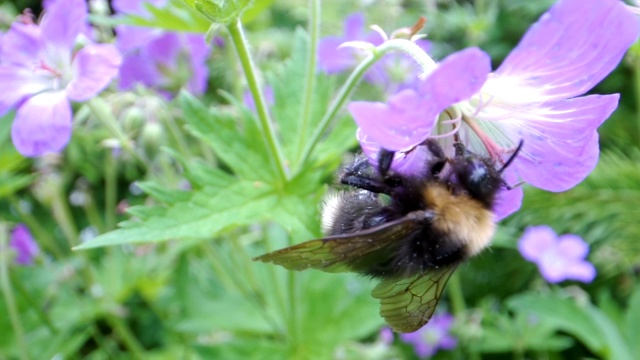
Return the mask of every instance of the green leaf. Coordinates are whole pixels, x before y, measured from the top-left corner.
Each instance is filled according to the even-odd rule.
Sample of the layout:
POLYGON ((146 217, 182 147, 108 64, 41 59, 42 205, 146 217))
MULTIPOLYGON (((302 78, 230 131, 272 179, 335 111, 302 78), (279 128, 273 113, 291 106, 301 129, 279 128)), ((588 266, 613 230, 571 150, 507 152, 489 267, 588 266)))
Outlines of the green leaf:
POLYGON ((577 304, 574 300, 562 297, 557 294, 523 294, 511 298, 508 302, 508 306, 517 311, 534 315, 559 331, 564 331, 576 337, 593 352, 607 359, 630 360, 634 358, 628 344, 626 344, 622 335, 613 322, 601 311, 590 304, 577 304))
MULTIPOLYGON (((272 108, 273 118, 278 119, 286 159, 296 164, 302 147, 311 136, 328 107, 334 87, 333 77, 315 75, 313 93, 313 100, 309 109, 305 109, 306 76, 309 48, 309 36, 303 29, 297 28, 292 38, 293 45, 292 56, 268 79, 273 89, 275 102, 272 108), (308 111, 308 123, 304 124, 305 111, 308 111)), ((351 135, 355 140, 355 129, 351 135)), ((343 142, 339 149, 344 149, 343 142)), ((345 144, 354 144, 349 141, 345 144)))
POLYGON ((627 310, 624 318, 623 331, 630 347, 631 352, 635 354, 640 354, 640 343, 638 340, 638 336, 640 333, 640 286, 636 285, 635 291, 632 294, 628 301, 627 310))
POLYGON ((211 20, 217 23, 224 24, 228 24, 238 19, 251 3, 251 0, 195 0, 194 2, 195 8, 211 20))
POLYGON ((186 92, 181 92, 178 100, 183 112, 189 129, 196 136, 202 139, 213 148, 219 158, 241 179, 266 182, 271 183, 275 177, 275 165, 269 157, 261 133, 254 120, 249 113, 235 114, 225 113, 217 109, 208 109, 197 99, 186 92))
POLYGON ((245 225, 263 219, 277 206, 278 200, 273 191, 268 185, 264 184, 257 186, 253 181, 239 181, 222 190, 210 192, 205 188, 200 191, 194 192, 192 197, 187 201, 177 203, 169 207, 166 212, 160 216, 150 218, 136 226, 132 222, 128 228, 122 228, 99 236, 74 248, 78 250, 104 246, 132 243, 155 242, 186 238, 208 238, 213 237, 232 225, 245 225))
POLYGON ((144 16, 130 15, 114 17, 101 18, 95 16, 91 18, 92 22, 104 25, 114 26, 120 24, 160 29, 171 31, 195 33, 205 34, 211 26, 211 22, 202 14, 193 7, 180 0, 170 0, 158 8, 149 3, 144 4, 148 14, 144 16))

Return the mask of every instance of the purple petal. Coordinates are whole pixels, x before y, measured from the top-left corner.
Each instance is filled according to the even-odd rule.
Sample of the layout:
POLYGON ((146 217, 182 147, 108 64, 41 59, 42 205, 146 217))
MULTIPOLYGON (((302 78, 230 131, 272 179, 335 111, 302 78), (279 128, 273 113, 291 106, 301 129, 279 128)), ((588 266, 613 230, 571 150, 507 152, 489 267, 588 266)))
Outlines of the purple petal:
POLYGON ((489 56, 481 50, 477 48, 468 48, 451 55, 444 59, 438 66, 419 86, 419 91, 422 95, 427 97, 436 104, 435 108, 439 109, 437 113, 458 102, 467 99, 478 92, 484 84, 491 69, 491 60, 489 56))
POLYGON ((571 234, 566 234, 559 237, 558 251, 562 254, 568 258, 577 259, 584 259, 589 252, 589 246, 582 238, 577 235, 571 234))
POLYGON ((8 32, 2 37, 2 46, 0 50, 0 58, 3 64, 14 64, 18 66, 27 66, 36 62, 41 50, 41 45, 40 38, 41 30, 39 26, 32 24, 26 24, 18 22, 14 22, 8 32))
POLYGON ((52 84, 50 77, 44 76, 39 72, 35 72, 28 68, 2 64, 0 67, 0 95, 0 115, 3 115, 21 102, 29 96, 51 88, 52 84))
POLYGON ((149 59, 146 57, 139 54, 131 54, 124 57, 122 65, 120 66, 119 87, 120 90, 127 90, 136 86, 136 84, 142 84, 148 87, 155 87, 164 76, 158 72, 155 64, 149 64, 149 59))
POLYGON ((124 53, 132 51, 147 44, 157 36, 163 32, 158 29, 146 28, 142 28, 124 25, 120 25, 115 28, 117 36, 116 39, 116 46, 124 53))
POLYGON ((168 0, 112 0, 111 4, 113 8, 116 13, 120 13, 133 14, 142 16, 147 14, 147 11, 145 7, 146 4, 149 4, 155 7, 160 7, 165 4, 168 0))
MULTIPOLYGON (((523 192, 522 186, 509 190, 503 187, 497 194, 496 199, 493 207, 493 211, 495 215, 496 221, 500 221, 518 210, 522 206, 523 192)), ((513 172, 507 170, 505 176, 505 180, 508 184, 512 185, 516 183, 516 178, 513 174, 513 172)))
POLYGON ((596 269, 593 264, 586 261, 580 261, 570 264, 566 269, 566 279, 576 280, 585 283, 590 283, 595 279, 596 275, 596 269))
POLYGON ((319 41, 317 54, 318 58, 318 65, 321 70, 329 74, 338 73, 350 69, 355 66, 356 57, 354 53, 355 49, 347 48, 338 48, 345 40, 341 37, 326 37, 319 41))
POLYGON ((30 98, 17 110, 12 127, 12 140, 18 152, 25 156, 36 157, 48 152, 57 152, 64 148, 71 137, 72 121, 72 114, 70 105, 64 91, 57 92, 44 92, 30 98))
POLYGON ((547 102, 521 111, 503 127, 511 129, 510 138, 524 140, 523 148, 513 166, 525 181, 536 187, 550 191, 565 191, 579 183, 593 170, 599 157, 598 136, 596 129, 617 108, 618 94, 601 96, 595 95, 565 100, 547 102))
POLYGON ((31 234, 27 226, 23 224, 17 224, 11 232, 9 246, 16 252, 16 263, 23 265, 31 265, 35 257, 39 254, 40 250, 38 245, 31 234))
POLYGON ((386 345, 390 345, 393 343, 394 339, 394 335, 392 329, 389 327, 385 327, 380 330, 379 337, 382 343, 386 345))
POLYGON ((627 50, 637 40, 640 27, 638 20, 619 0, 560 0, 532 26, 515 49, 509 55, 495 73, 497 77, 516 77, 521 86, 539 90, 539 98, 529 97, 529 101, 542 101, 554 98, 566 98, 583 94, 599 82, 615 68, 627 50))
POLYGON ((549 249, 553 249, 556 245, 556 234, 550 227, 543 225, 538 226, 531 226, 527 228, 518 243, 518 250, 525 259, 532 262, 538 262, 549 249))
POLYGON ((87 11, 87 4, 85 0, 67 0, 65 1, 56 1, 48 8, 40 24, 42 31, 43 42, 48 44, 48 46, 61 55, 65 53, 71 53, 77 36, 79 35, 86 25, 87 11))
POLYGON ((68 85, 66 89, 69 99, 76 101, 85 101, 95 96, 107 86, 117 74, 122 58, 116 47, 110 44, 90 44, 81 49, 75 56, 72 65, 74 73, 74 78, 68 85))
POLYGON ((358 40, 362 40, 361 37, 363 30, 365 26, 365 14, 358 12, 350 15, 345 19, 344 27, 345 39, 347 41, 358 40))
POLYGON ((389 98, 387 103, 375 102, 352 102, 348 108, 363 133, 372 141, 391 151, 407 150, 423 141, 430 133, 436 121, 436 116, 440 110, 431 105, 435 105, 411 89, 407 89, 389 98))
POLYGON ((567 279, 567 269, 569 265, 570 265, 568 261, 559 254, 554 252, 549 252, 537 262, 538 266, 540 272, 542 277, 547 281, 551 283, 557 283, 563 281, 567 279))
POLYGON ((453 104, 468 98, 480 90, 490 70, 490 60, 487 54, 476 48, 469 48, 447 57, 419 86, 418 92, 407 89, 389 98, 388 103, 372 102, 352 102, 349 106, 349 110, 364 134, 372 141, 389 150, 407 150, 417 145, 427 138, 436 122, 436 116, 442 111, 453 104))

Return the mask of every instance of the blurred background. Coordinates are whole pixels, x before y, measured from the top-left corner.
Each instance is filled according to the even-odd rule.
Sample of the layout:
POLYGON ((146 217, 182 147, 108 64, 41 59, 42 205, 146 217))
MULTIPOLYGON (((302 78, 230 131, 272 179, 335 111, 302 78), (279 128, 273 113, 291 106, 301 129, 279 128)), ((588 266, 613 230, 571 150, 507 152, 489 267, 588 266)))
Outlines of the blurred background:
MULTIPOLYGON (((621 93, 619 109, 599 128, 601 156, 598 166, 585 181, 565 193, 552 193, 526 186, 523 208, 500 223, 492 248, 460 267, 445 290, 435 318, 415 339, 390 333, 378 313, 378 302, 369 295, 374 282, 355 274, 329 274, 312 271, 296 273, 250 260, 267 251, 321 236, 319 222, 322 197, 336 185, 335 172, 358 151, 354 123, 343 107, 300 170, 299 176, 272 191, 268 172, 270 162, 259 145, 260 133, 248 84, 231 39, 223 26, 210 29, 208 20, 179 1, 159 2, 145 14, 118 11, 118 4, 92 0, 90 18, 96 41, 118 43, 120 34, 114 27, 142 25, 161 34, 188 31, 207 42, 201 49, 186 39, 169 64, 144 60, 144 66, 155 67, 163 82, 134 81, 125 87, 123 75, 95 101, 74 104, 74 138, 61 153, 26 159, 16 151, 9 137, 14 111, 0 118, 0 230, 1 242, 0 359, 245 359, 415 359, 551 359, 580 358, 635 359, 640 351, 640 176, 640 51, 636 42, 615 71, 588 93, 621 93), (551 284, 518 252, 517 243, 527 226, 547 225, 558 234, 578 234, 589 246, 588 260, 598 271, 593 282, 565 281, 551 284), (106 110, 118 131, 114 132, 101 117, 106 110), (97 248, 71 251, 83 242, 97 248), (188 83, 198 74, 200 86, 188 83), (124 146, 122 135, 133 147, 124 146)), ((555 1, 499 0, 456 1, 368 0, 350 2, 321 1, 318 37, 343 36, 346 17, 361 13, 365 34, 374 23, 389 33, 424 18, 429 54, 437 60, 465 47, 478 46, 491 55, 495 69, 528 29, 555 1)), ((349 69, 328 75, 320 69, 311 111, 317 118, 301 136, 285 133, 294 121, 309 53, 309 4, 291 0, 256 0, 241 20, 268 106, 285 145, 285 154, 296 154, 349 75, 349 69), (287 148, 286 139, 296 140, 287 148)), ((36 22, 44 6, 38 1, 0 1, 0 28, 4 34, 24 9, 30 9, 36 22)), ((391 90, 374 81, 364 81, 355 89, 352 100, 384 100, 391 90)), ((407 76, 405 63, 389 69, 390 78, 407 76)))

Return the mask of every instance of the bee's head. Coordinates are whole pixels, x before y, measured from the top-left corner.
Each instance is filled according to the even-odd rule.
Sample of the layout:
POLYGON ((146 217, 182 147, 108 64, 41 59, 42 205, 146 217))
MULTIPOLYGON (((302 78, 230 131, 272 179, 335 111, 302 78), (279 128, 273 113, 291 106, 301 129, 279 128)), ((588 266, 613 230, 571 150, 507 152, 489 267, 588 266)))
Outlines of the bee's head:
POLYGON ((502 177, 503 170, 508 167, 516 157, 522 146, 522 141, 511 156, 500 169, 496 169, 495 163, 491 158, 479 156, 469 151, 460 143, 455 143, 456 155, 452 162, 452 169, 458 184, 473 198, 490 207, 492 206, 497 192, 505 183, 502 177))

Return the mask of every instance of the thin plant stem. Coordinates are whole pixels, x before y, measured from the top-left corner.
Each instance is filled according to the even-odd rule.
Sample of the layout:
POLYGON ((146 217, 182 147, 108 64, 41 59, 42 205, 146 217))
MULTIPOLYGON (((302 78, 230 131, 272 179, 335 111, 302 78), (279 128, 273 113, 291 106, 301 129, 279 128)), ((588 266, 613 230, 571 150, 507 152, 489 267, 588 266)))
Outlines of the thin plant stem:
POLYGON ((317 51, 320 22, 320 0, 309 0, 309 16, 308 21, 310 38, 308 51, 307 66, 305 75, 305 79, 303 101, 303 111, 300 128, 300 136, 298 140, 297 154, 302 154, 303 149, 307 140, 306 136, 311 119, 314 102, 313 100, 315 87, 317 60, 317 51))
POLYGON ((294 168, 294 176, 300 171, 303 165, 308 159, 329 125, 331 121, 349 98, 358 83, 364 74, 370 67, 387 53, 393 51, 399 51, 404 52, 413 58, 422 68, 423 72, 427 73, 435 68, 436 64, 429 56, 414 43, 407 40, 399 39, 394 39, 386 41, 371 52, 354 70, 340 89, 336 97, 329 107, 309 140, 307 141, 300 157, 294 168))
POLYGON ((52 335, 58 334, 58 330, 49 317, 46 311, 43 310, 41 306, 38 305, 14 274, 11 273, 9 274, 12 286, 16 289, 22 298, 24 298, 29 305, 35 312, 42 322, 48 329, 52 335))
MULTIPOLYGON (((10 252, 6 251, 0 251, 0 286, 7 308, 7 310, 15 340, 17 342, 20 353, 20 359, 27 360, 29 359, 26 343, 24 337, 24 332, 20 320, 14 296, 9 278, 8 260, 10 252)), ((0 249, 6 249, 8 245, 7 234, 8 232, 7 225, 0 223, 0 249)))
POLYGON ((107 151, 105 165, 105 210, 104 208, 105 216, 106 230, 114 230, 116 226, 116 217, 117 189, 117 160, 111 151, 107 151))
POLYGON ((106 232, 105 224, 97 208, 94 198, 88 190, 87 194, 88 199, 84 202, 83 208, 88 219, 91 224, 97 228, 100 233, 106 232))
POLYGON ((462 290, 459 277, 457 273, 454 273, 449 280, 447 287, 449 296, 451 303, 452 308, 452 312, 454 316, 458 316, 462 314, 466 309, 466 307, 462 290))
POLYGON ((144 359, 144 349, 138 341, 127 324, 120 318, 114 315, 106 315, 106 320, 110 325, 124 345, 130 352, 134 359, 144 359))
POLYGON ((19 199, 14 195, 9 195, 9 201, 18 213, 21 219, 29 228, 33 233, 39 244, 43 245, 46 250, 51 252, 56 258, 62 258, 64 253, 62 246, 55 239, 41 224, 32 214, 24 211, 19 203, 19 199))
POLYGON ((258 83, 257 75, 253 61, 250 55, 247 42, 245 37, 240 19, 237 20, 227 25, 227 29, 230 35, 231 40, 235 48, 246 78, 249 88, 254 100, 262 135, 270 154, 269 158, 273 159, 281 185, 284 184, 288 178, 284 157, 279 143, 276 136, 275 129, 269 114, 263 92, 258 83))
POLYGON ((79 240, 79 233, 67 201, 64 195, 62 187, 58 186, 55 190, 52 197, 51 206, 52 215, 56 222, 60 227, 65 237, 70 248, 78 244, 79 240))

